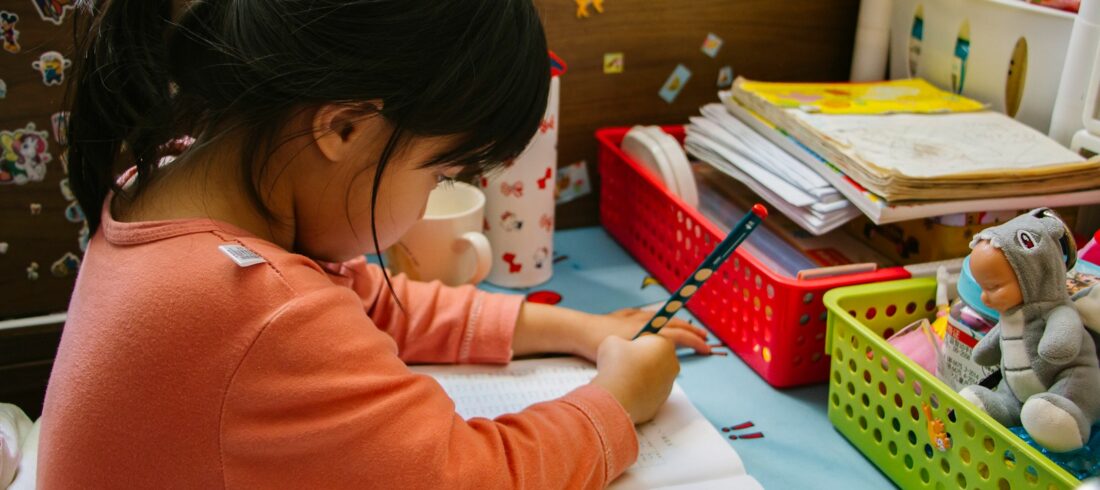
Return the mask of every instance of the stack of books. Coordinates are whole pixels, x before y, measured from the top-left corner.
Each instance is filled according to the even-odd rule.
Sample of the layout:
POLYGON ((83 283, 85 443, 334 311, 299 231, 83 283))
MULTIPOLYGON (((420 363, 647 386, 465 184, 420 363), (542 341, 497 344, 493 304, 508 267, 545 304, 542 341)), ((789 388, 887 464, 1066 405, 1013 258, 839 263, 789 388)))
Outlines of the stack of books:
MULTIPOLYGON (((731 91, 719 93, 726 112, 720 115, 715 106, 704 107, 705 122, 693 120, 687 147, 692 154, 718 168, 742 170, 741 181, 756 191, 759 187, 770 188, 774 195, 801 197, 775 182, 776 166, 761 163, 762 158, 790 169, 792 160, 802 164, 801 168, 823 180, 831 189, 878 224, 959 213, 1078 205, 1100 202, 1100 158, 1086 160, 1046 136, 1001 113, 988 110, 978 102, 940 90, 921 80, 835 84, 767 83, 738 79, 731 91), (730 139, 715 138, 716 129, 714 123, 743 142, 750 140, 746 128, 771 144, 766 147, 753 143, 754 152, 730 150, 730 139), (732 159, 747 160, 772 171, 763 175, 746 169, 732 159), (786 157, 777 157, 774 148, 782 149, 786 157)), ((782 203, 793 204, 790 198, 771 203, 784 211, 782 203)), ((821 210, 821 199, 807 208, 821 210)), ((788 214, 808 231, 817 232, 788 214)), ((814 189, 797 186, 803 193, 814 189)))

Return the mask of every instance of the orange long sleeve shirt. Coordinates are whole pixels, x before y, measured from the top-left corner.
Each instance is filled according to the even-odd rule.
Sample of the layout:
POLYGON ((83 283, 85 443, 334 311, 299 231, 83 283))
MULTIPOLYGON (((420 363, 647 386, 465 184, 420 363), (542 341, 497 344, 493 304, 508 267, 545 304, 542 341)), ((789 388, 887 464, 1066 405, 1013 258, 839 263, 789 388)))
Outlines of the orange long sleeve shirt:
POLYGON ((392 278, 402 311, 386 289, 380 269, 361 260, 326 267, 224 223, 205 220, 122 223, 103 213, 103 224, 92 240, 79 275, 46 398, 40 447, 39 484, 42 489, 97 488, 478 488, 604 488, 637 458, 637 441, 629 416, 607 391, 589 384, 564 396, 494 420, 459 418, 449 397, 433 379, 410 372, 405 363, 505 363, 510 359, 512 336, 521 302, 515 297, 392 278), (242 268, 218 248, 225 244, 244 246, 266 262, 242 268))

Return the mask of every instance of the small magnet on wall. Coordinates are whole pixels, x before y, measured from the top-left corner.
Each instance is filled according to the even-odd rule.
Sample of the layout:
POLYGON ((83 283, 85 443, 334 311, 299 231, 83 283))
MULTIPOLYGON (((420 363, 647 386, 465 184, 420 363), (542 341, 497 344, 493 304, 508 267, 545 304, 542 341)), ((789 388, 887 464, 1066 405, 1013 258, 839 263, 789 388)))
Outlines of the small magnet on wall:
POLYGON ((37 262, 31 262, 26 269, 27 277, 29 280, 33 281, 37 280, 39 276, 38 272, 39 266, 37 262))
POLYGON ((595 9, 597 13, 604 13, 603 0, 574 0, 577 6, 576 17, 578 18, 587 18, 590 14, 587 7, 591 6, 595 9))
POLYGON ((9 53, 15 54, 21 52, 21 47, 18 41, 20 33, 16 28, 16 24, 19 20, 19 16, 13 12, 5 11, 0 11, 0 34, 2 34, 2 39, 3 49, 9 53))
POLYGON ((30 214, 33 215, 40 215, 42 211, 43 207, 40 203, 31 203, 29 206, 30 214))
POLYGON ((723 44, 723 40, 718 36, 713 33, 708 33, 708 34, 702 45, 701 49, 703 53, 712 58, 715 58, 723 44))
POLYGON ((51 265, 51 272, 53 276, 61 278, 66 277, 72 273, 76 272, 79 268, 80 264, 80 258, 71 252, 68 252, 51 265))
POLYGON ((6 242, 0 242, 0 255, 6 254, 7 253, 9 248, 9 244, 6 242))
POLYGON ((691 77, 691 72, 684 64, 679 64, 671 73, 659 92, 659 96, 668 103, 673 103, 691 77))
POLYGON ((732 67, 727 65, 728 66, 724 66, 719 70, 717 82, 717 87, 722 89, 731 87, 734 80, 732 67))
POLYGON ((605 53, 603 59, 603 74, 621 74, 624 70, 624 54, 621 52, 614 52, 612 53, 605 53))

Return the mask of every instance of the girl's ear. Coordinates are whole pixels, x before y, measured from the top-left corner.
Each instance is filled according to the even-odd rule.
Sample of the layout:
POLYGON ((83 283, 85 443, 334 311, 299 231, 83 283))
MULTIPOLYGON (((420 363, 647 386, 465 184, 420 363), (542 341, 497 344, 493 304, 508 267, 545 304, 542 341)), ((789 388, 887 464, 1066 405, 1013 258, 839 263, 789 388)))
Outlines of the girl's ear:
POLYGON ((381 110, 381 101, 358 104, 327 104, 319 108, 313 117, 312 135, 320 151, 328 160, 336 162, 343 161, 353 155, 360 155, 370 136, 378 133, 378 125, 385 120, 377 117, 381 110))

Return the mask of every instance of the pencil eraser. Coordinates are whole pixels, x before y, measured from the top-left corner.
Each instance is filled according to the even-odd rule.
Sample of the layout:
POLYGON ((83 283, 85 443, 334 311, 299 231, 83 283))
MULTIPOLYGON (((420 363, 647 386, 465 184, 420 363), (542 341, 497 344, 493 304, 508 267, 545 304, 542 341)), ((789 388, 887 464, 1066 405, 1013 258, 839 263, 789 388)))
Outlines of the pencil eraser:
POLYGON ((758 203, 752 206, 751 212, 761 218, 765 218, 768 216, 768 212, 766 208, 761 204, 758 203))

